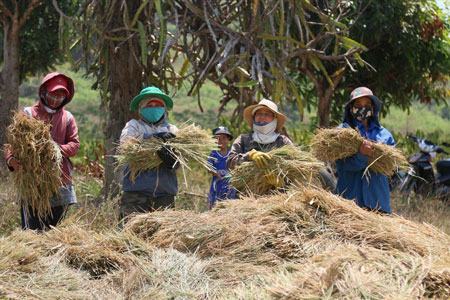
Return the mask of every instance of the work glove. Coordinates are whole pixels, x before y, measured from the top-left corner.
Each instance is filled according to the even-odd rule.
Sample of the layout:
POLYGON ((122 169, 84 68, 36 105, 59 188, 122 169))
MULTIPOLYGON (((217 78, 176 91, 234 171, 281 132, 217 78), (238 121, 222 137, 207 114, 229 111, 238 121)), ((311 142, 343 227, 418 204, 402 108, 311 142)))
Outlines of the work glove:
POLYGON ((169 132, 160 132, 162 133, 158 133, 154 135, 154 137, 160 139, 164 142, 167 142, 168 140, 176 137, 173 133, 169 132))
POLYGON ((165 145, 163 145, 156 153, 161 160, 163 166, 170 169, 174 169, 178 168, 179 164, 176 157, 174 153, 175 150, 169 146, 165 145))
POLYGON ((271 156, 270 154, 255 150, 256 149, 252 149, 252 150, 248 152, 248 159, 254 161, 257 167, 261 169, 264 168, 268 168, 269 166, 269 161, 271 160, 271 156))
POLYGON ((284 184, 284 179, 276 174, 274 171, 267 171, 263 177, 263 180, 268 184, 278 189, 284 187, 285 183, 284 184))

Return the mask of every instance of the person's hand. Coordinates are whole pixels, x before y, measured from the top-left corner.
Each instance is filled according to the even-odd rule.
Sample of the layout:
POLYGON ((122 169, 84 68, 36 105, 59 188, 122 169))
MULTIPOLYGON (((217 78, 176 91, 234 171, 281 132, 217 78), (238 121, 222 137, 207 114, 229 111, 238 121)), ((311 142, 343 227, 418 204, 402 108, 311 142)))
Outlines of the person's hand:
POLYGON ((20 170, 22 167, 21 163, 14 157, 13 156, 10 160, 9 158, 8 165, 16 171, 16 170, 20 170))
POLYGON ((249 152, 248 153, 248 158, 253 161, 254 161, 257 167, 261 169, 264 168, 268 168, 269 164, 270 159, 271 161, 271 156, 267 153, 266 153, 253 149, 249 152))
POLYGON ((373 154, 373 143, 367 140, 363 140, 363 141, 359 149, 359 152, 364 155, 368 156, 372 156, 373 154))
POLYGON ((160 139, 164 142, 167 142, 168 140, 176 137, 173 133, 169 132, 160 132, 162 133, 158 133, 154 135, 155 138, 159 138, 160 139))
POLYGON ((177 168, 178 162, 176 157, 174 153, 174 149, 169 148, 169 147, 164 145, 156 152, 158 156, 161 160, 163 165, 168 168, 171 169, 177 168))
POLYGON ((269 172, 266 172, 263 178, 266 183, 276 188, 282 188, 284 185, 284 179, 279 176, 273 171, 269 172))

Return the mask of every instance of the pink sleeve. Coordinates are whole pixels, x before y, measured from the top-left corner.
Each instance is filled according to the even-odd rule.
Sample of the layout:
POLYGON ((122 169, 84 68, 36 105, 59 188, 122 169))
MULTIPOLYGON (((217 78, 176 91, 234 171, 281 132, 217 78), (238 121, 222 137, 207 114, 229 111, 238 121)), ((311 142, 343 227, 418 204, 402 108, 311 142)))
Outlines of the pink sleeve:
POLYGON ((12 150, 11 152, 10 146, 9 144, 5 144, 4 147, 4 158, 6 162, 7 166, 10 171, 13 171, 14 169, 8 165, 9 160, 13 157, 12 150))
POLYGON ((80 144, 78 134, 78 130, 75 119, 72 117, 69 122, 66 133, 66 139, 64 139, 68 142, 65 144, 61 144, 60 146, 63 156, 67 157, 71 157, 76 155, 80 147, 80 144))

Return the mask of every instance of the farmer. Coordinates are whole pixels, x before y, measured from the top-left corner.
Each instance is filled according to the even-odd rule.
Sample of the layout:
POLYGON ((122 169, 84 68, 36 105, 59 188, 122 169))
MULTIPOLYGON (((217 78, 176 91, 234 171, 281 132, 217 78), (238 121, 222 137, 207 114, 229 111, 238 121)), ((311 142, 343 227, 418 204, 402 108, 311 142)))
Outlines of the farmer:
MULTIPOLYGON (((61 187, 58 195, 54 195, 50 200, 51 206, 51 214, 40 220, 33 212, 32 208, 26 209, 21 207, 21 221, 23 229, 40 230, 47 230, 51 226, 55 226, 62 220, 69 205, 76 203, 76 197, 72 181, 72 165, 69 158, 75 156, 80 146, 76 122, 72 114, 64 108, 72 99, 75 91, 73 80, 62 73, 54 72, 46 75, 42 81, 39 90, 39 101, 33 106, 24 108, 24 112, 29 116, 47 123, 51 124, 51 137, 59 146, 63 158, 61 168, 63 186, 61 187)), ((14 171, 22 168, 21 163, 10 150, 5 150, 5 157, 9 170, 14 171)))
MULTIPOLYGON (((162 147, 157 153, 162 162, 160 166, 140 173, 133 182, 130 178, 129 168, 125 168, 122 187, 123 193, 120 201, 119 214, 120 221, 132 213, 147 212, 163 208, 170 208, 174 206, 175 199, 178 189, 176 170, 179 164, 168 148, 162 147)), ((124 143, 131 138, 142 140, 154 137, 161 139, 165 141, 174 137, 177 131, 177 127, 168 123, 168 110, 173 109, 173 103, 172 99, 157 87, 152 86, 142 89, 138 96, 132 99, 130 106, 130 111, 139 113, 139 119, 132 119, 127 123, 122 131, 120 138, 120 143, 124 143)))
POLYGON ((340 127, 357 129, 360 134, 365 138, 359 149, 359 153, 347 158, 336 161, 336 166, 338 177, 337 187, 336 189, 337 193, 348 199, 355 199, 356 203, 361 207, 386 213, 391 213, 390 198, 388 179, 385 175, 371 171, 364 175, 367 168, 369 158, 373 156, 373 143, 376 142, 394 146, 395 142, 393 136, 389 131, 380 125, 378 117, 382 103, 367 87, 358 87, 351 92, 350 99, 345 105, 345 109, 344 120, 340 127))
MULTIPOLYGON (((232 145, 228 160, 227 159, 228 167, 231 169, 246 161, 254 161, 257 167, 265 169, 270 165, 271 156, 267 152, 273 149, 288 145, 293 145, 292 141, 286 136, 280 133, 287 118, 284 114, 280 113, 276 104, 268 99, 263 99, 257 104, 248 106, 244 111, 244 118, 252 129, 252 133, 239 135, 232 145)), ((284 180, 280 179, 277 174, 268 172, 264 176, 265 182, 275 188, 282 188, 284 185, 284 180)))
POLYGON ((233 137, 232 135, 226 127, 221 126, 214 129, 213 134, 216 139, 219 146, 219 150, 213 150, 210 155, 208 162, 213 166, 214 170, 211 182, 208 198, 209 210, 213 207, 217 201, 220 201, 228 199, 234 199, 236 196, 236 190, 229 186, 228 170, 227 165, 227 161, 230 152, 229 148, 229 144, 233 137))

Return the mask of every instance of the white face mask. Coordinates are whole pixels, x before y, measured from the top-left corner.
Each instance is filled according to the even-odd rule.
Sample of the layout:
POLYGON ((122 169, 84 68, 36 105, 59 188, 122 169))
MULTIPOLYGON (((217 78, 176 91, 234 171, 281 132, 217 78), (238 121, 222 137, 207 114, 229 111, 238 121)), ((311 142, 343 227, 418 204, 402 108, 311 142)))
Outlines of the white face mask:
POLYGON ((45 105, 44 104, 44 109, 45 109, 47 113, 52 114, 56 113, 57 110, 52 109, 49 107, 45 105))
POLYGON ((274 133, 277 126, 277 119, 272 120, 274 121, 268 123, 264 125, 255 125, 257 124, 253 123, 253 130, 258 133, 266 135, 269 134, 274 133))
POLYGON ((253 124, 253 129, 254 131, 252 136, 255 141, 261 144, 268 144, 272 143, 278 138, 279 134, 275 132, 277 125, 277 119, 274 119, 273 121, 264 125, 259 125, 253 124))

